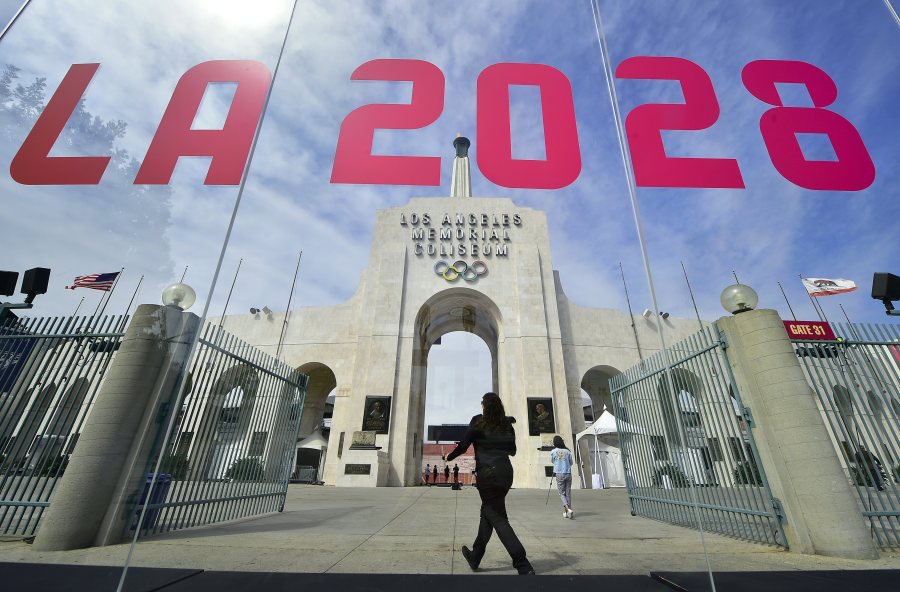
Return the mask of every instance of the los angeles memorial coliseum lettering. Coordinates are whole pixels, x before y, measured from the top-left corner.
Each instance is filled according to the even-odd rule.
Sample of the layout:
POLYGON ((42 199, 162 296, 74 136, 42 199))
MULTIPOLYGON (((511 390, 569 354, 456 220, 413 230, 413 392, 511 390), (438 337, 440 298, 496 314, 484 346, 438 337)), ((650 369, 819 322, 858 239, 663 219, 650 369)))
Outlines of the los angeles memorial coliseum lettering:
POLYGON ((522 227, 522 218, 519 213, 485 214, 465 213, 445 214, 437 221, 428 213, 400 213, 400 225, 411 229, 411 238, 414 242, 414 252, 415 256, 450 257, 472 256, 477 257, 508 257, 508 243, 512 240, 510 234, 511 227, 522 227))

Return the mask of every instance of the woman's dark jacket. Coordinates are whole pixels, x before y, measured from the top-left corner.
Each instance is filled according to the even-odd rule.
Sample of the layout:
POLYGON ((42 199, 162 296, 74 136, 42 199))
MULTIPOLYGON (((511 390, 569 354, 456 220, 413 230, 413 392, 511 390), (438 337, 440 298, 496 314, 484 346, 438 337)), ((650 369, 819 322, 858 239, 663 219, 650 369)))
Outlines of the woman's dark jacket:
POLYGON ((474 444, 475 450, 476 472, 486 467, 513 470, 508 456, 514 456, 516 452, 515 433, 512 425, 496 431, 490 431, 483 429, 481 421, 483 416, 479 414, 473 417, 463 438, 452 452, 445 459, 450 462, 468 450, 469 446, 474 444))

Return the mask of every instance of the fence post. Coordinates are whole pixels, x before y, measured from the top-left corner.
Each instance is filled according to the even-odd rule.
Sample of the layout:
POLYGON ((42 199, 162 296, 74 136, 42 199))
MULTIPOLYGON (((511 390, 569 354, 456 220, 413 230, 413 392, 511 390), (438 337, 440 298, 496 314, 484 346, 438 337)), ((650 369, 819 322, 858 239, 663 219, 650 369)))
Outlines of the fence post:
POLYGON ((840 464, 827 429, 816 403, 816 397, 808 383, 780 318, 775 310, 753 310, 717 320, 717 325, 724 333, 727 343, 726 353, 744 405, 751 407, 755 426, 754 436, 773 495, 782 501, 786 516, 785 533, 792 551, 856 559, 871 559, 880 556, 860 511, 848 480, 840 464))
POLYGON ((172 307, 146 304, 138 307, 105 378, 66 471, 51 498, 51 503, 37 533, 34 548, 41 551, 64 550, 121 542, 127 535, 136 501, 144 482, 148 463, 158 434, 165 426, 165 405, 174 401, 175 390, 182 373, 187 371, 189 349, 199 327, 199 317, 172 307))

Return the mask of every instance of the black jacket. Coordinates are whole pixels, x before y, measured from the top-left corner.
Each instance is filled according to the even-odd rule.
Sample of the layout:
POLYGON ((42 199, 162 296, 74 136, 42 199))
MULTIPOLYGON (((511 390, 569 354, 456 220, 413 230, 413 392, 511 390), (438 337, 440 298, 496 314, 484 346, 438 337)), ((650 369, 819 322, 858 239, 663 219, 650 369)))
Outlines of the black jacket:
POLYGON ((450 462, 468 450, 469 446, 474 444, 475 449, 476 471, 489 466, 499 469, 504 468, 512 469, 509 457, 516 454, 515 432, 511 424, 507 430, 496 432, 486 432, 478 426, 483 416, 479 414, 473 417, 463 438, 452 452, 445 459, 450 462))

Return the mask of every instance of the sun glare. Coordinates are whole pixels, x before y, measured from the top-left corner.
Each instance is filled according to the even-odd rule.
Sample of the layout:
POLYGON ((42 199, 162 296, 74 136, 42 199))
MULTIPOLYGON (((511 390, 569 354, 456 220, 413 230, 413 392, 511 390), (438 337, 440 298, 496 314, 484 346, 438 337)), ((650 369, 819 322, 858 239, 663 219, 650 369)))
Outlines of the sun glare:
POLYGON ((200 6, 205 12, 214 13, 229 27, 248 27, 255 28, 260 26, 273 25, 282 20, 286 21, 290 13, 291 4, 290 0, 259 2, 249 2, 245 0, 205 0, 200 6))

